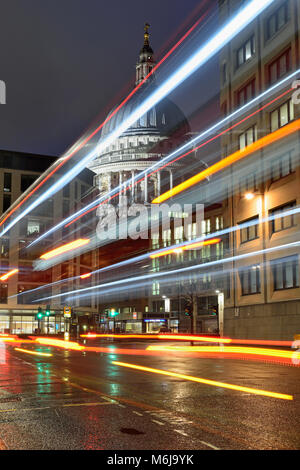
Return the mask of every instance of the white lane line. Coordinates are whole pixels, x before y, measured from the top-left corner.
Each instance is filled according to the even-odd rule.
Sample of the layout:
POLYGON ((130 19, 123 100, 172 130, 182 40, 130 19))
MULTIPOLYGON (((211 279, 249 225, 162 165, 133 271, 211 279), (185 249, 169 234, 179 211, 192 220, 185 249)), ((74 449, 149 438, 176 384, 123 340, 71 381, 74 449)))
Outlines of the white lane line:
POLYGON ((151 421, 157 424, 162 426, 166 424, 159 421, 152 419, 151 421))
POLYGON ((215 450, 219 450, 221 449, 211 444, 204 441, 200 441, 201 443, 215 450))
POLYGON ((143 416, 143 414, 136 411, 133 411, 133 413, 139 416, 143 416))
POLYGON ((117 406, 124 408, 125 408, 127 407, 121 404, 117 403, 117 406))
POLYGON ((176 432, 182 435, 187 437, 189 435, 184 432, 180 430, 173 430, 176 432))

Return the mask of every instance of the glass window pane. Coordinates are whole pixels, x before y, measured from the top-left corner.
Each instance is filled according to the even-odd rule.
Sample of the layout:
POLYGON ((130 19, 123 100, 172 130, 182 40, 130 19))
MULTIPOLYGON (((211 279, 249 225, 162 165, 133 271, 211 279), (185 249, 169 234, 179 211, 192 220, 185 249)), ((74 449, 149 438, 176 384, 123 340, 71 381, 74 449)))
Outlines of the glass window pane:
POLYGON ((271 113, 271 131, 273 132, 278 129, 278 112, 277 110, 271 113))
POLYGON ((280 111, 280 126, 284 126, 285 125, 289 122, 288 115, 288 105, 286 102, 285 104, 281 106, 280 111))
POLYGON ((275 289, 283 289, 283 278, 282 265, 281 263, 275 266, 275 289))
POLYGON ((294 287, 293 286, 293 261, 290 261, 285 264, 285 287, 288 288, 294 287))

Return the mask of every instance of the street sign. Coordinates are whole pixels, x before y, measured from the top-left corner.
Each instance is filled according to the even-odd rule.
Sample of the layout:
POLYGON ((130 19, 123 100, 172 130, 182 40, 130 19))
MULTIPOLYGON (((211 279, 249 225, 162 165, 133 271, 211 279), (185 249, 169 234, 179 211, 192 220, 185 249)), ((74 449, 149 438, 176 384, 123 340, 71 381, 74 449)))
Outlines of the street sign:
POLYGON ((65 306, 64 309, 64 317, 69 318, 71 318, 71 307, 65 306))

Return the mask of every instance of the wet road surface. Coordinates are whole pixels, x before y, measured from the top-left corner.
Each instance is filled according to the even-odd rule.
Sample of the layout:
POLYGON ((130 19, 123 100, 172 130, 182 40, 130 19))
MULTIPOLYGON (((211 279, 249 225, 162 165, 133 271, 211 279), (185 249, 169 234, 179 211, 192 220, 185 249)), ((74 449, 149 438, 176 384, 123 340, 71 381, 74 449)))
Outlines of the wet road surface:
MULTIPOLYGON (((184 357, 180 354, 152 356, 114 354, 114 347, 124 347, 119 343, 114 343, 111 354, 63 350, 52 347, 24 345, 29 350, 52 353, 51 357, 32 356, 16 350, 10 345, 1 345, 0 354, 0 449, 39 449, 160 450, 275 449, 299 449, 300 443, 299 383, 300 371, 298 367, 268 363, 234 359, 184 357), (293 395, 293 401, 264 397, 208 385, 121 367, 111 362, 120 361, 228 383, 293 395)), ((127 342, 125 348, 146 347, 127 342)))

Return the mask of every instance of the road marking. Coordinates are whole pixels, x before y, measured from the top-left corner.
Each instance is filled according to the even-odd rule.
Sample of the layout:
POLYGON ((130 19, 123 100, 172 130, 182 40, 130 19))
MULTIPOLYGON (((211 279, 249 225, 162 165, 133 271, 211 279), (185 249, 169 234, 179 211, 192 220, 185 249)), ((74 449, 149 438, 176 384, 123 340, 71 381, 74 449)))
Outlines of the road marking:
POLYGON ((121 404, 117 403, 117 406, 124 408, 126 408, 126 406, 121 404))
POLYGON ((173 430, 176 432, 182 435, 187 437, 189 435, 184 432, 185 431, 178 430, 173 430))
POLYGON ((68 404, 58 404, 54 406, 39 407, 27 408, 18 408, 14 409, 0 410, 0 413, 12 412, 35 411, 37 410, 52 409, 64 407, 68 407, 89 406, 100 406, 113 404, 114 403, 104 402, 95 402, 93 403, 86 403, 72 404, 74 403, 68 404))
POLYGON ((139 416, 143 416, 143 414, 136 411, 133 411, 133 413, 139 416))
POLYGON ((215 450, 219 450, 221 449, 211 444, 204 441, 200 441, 201 443, 215 450))
POLYGON ((65 404, 61 405, 61 407, 65 407, 82 406, 92 406, 109 405, 113 403, 105 402, 96 402, 94 403, 87 403, 71 404, 65 404))

